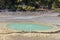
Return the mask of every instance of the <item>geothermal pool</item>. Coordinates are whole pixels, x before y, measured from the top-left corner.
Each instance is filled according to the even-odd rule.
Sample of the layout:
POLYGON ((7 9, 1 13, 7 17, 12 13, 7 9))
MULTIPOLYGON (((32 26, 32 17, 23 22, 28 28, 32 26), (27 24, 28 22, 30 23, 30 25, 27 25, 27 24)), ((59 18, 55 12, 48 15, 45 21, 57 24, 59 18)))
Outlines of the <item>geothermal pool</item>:
POLYGON ((39 24, 35 24, 27 23, 10 23, 6 25, 8 26, 7 27, 11 29, 17 30, 20 31, 18 30, 23 31, 44 31, 42 30, 46 31, 44 30, 50 30, 54 28, 52 26, 48 26, 39 24))

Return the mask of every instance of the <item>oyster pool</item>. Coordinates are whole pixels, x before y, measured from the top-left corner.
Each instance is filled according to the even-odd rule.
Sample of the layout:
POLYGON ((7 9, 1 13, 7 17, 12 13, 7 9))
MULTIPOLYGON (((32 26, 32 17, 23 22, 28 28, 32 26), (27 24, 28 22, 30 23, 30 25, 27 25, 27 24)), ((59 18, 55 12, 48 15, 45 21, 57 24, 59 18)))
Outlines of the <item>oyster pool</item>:
POLYGON ((7 27, 11 29, 23 31, 36 31, 49 30, 54 28, 52 26, 48 26, 44 25, 36 24, 24 23, 11 23, 7 24, 7 27))

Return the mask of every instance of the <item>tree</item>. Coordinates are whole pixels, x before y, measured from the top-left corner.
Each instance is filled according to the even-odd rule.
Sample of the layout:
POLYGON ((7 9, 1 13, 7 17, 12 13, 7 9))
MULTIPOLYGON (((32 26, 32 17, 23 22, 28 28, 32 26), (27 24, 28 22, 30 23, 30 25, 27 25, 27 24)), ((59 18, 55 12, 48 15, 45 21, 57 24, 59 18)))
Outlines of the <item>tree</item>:
POLYGON ((0 9, 5 9, 5 0, 0 0, 0 9))
POLYGON ((56 8, 60 8, 60 0, 55 0, 55 6, 56 8))

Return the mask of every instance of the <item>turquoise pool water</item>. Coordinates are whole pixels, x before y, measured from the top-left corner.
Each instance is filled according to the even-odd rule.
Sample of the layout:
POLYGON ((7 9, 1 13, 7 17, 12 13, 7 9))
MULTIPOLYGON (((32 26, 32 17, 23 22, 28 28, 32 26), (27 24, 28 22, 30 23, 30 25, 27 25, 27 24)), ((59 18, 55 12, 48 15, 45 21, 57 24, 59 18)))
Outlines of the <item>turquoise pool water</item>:
POLYGON ((37 24, 33 24, 27 23, 28 24, 22 23, 9 23, 7 26, 8 28, 16 30, 25 31, 35 31, 42 30, 40 31, 45 30, 49 30, 53 28, 50 26, 46 26, 37 24))

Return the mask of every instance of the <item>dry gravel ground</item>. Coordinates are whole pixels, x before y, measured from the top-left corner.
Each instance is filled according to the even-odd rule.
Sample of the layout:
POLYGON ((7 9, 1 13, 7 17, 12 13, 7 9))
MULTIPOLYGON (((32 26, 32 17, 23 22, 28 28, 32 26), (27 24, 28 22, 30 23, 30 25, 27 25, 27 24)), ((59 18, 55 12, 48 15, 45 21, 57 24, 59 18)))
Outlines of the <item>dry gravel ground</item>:
POLYGON ((60 40, 60 34, 47 34, 35 33, 21 33, 23 34, 19 33, 15 33, 11 34, 0 34, 0 40, 60 40))
POLYGON ((26 12, 0 12, 0 17, 5 17, 9 16, 7 17, 16 16, 58 16, 60 13, 52 12, 36 12, 38 11, 32 12, 28 11, 26 12))

